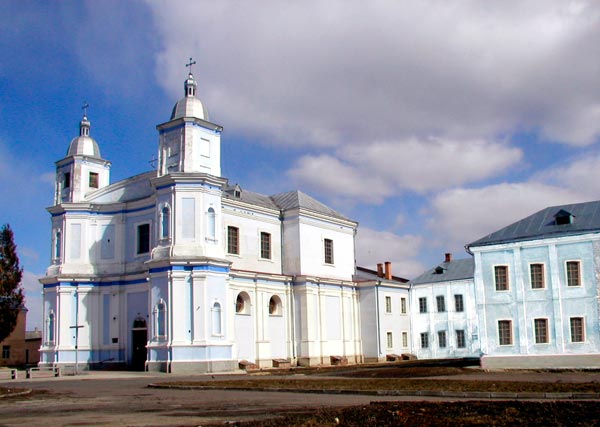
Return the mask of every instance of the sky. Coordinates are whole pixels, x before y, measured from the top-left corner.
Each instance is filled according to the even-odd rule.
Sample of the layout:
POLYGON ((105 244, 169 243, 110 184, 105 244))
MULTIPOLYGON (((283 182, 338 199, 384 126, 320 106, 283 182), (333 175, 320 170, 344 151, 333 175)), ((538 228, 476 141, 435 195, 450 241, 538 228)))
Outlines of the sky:
POLYGON ((199 96, 207 107, 212 121, 222 126, 222 174, 245 189, 271 195, 298 188, 360 223, 357 238, 357 265, 374 269, 378 262, 391 261, 394 274, 411 279, 442 261, 446 252, 465 259, 464 245, 547 206, 599 199, 600 167, 600 2, 556 0, 455 0, 357 1, 353 0, 243 1, 53 1, 1 0, 0 5, 0 160, 0 223, 12 225, 24 274, 29 329, 41 326, 41 286, 36 279, 44 275, 50 259, 50 214, 44 209, 52 204, 56 161, 65 156, 71 139, 77 136, 84 102, 88 102, 92 136, 98 141, 102 156, 112 162, 111 182, 152 169, 151 160, 157 155, 158 135, 155 126, 168 120, 173 104, 182 96, 188 58, 193 57, 199 96))

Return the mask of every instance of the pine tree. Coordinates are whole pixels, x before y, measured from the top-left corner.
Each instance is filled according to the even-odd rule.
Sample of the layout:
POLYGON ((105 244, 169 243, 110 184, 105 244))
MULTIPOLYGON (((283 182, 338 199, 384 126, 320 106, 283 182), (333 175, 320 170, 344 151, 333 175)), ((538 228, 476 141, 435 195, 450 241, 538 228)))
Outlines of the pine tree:
POLYGON ((0 342, 10 335, 15 328, 19 312, 22 307, 24 298, 23 290, 21 286, 21 282, 23 270, 19 265, 19 261, 16 250, 13 233, 9 225, 5 224, 0 230, 0 342))

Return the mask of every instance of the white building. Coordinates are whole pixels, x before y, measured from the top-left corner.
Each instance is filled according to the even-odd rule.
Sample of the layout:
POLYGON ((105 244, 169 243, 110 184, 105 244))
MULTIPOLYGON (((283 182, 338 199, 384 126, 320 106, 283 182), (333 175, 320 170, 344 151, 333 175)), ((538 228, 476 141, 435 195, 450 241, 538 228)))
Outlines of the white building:
POLYGON ((239 361, 246 360, 261 366, 272 366, 274 359, 285 359, 302 365, 329 364, 333 360, 363 361, 359 309, 359 290, 352 278, 355 271, 354 239, 358 224, 299 191, 269 196, 247 191, 221 177, 220 148, 222 127, 210 121, 206 109, 196 94, 196 83, 191 72, 184 84, 185 96, 176 103, 169 121, 157 126, 159 136, 157 169, 110 185, 110 162, 102 158, 98 144, 90 135, 90 123, 85 114, 80 124, 80 135, 71 141, 66 157, 56 163, 55 205, 47 209, 52 217, 53 260, 43 280, 45 330, 41 354, 41 364, 83 364, 97 367, 111 363, 171 372, 189 370, 200 372, 236 369, 239 361))

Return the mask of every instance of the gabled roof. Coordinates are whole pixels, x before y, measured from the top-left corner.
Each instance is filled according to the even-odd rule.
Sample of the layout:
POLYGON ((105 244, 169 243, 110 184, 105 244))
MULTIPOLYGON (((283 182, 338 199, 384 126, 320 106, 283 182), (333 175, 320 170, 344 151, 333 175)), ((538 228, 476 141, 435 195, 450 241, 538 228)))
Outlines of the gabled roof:
POLYGON ((270 197, 262 194, 243 189, 237 184, 233 185, 225 188, 222 194, 223 199, 239 200, 239 201, 253 205, 273 209, 279 211, 279 207, 272 201, 270 197))
MULTIPOLYGON (((380 280, 384 281, 387 280, 383 277, 378 276, 377 271, 363 267, 357 266, 356 268, 356 272, 354 276, 354 280, 380 280)), ((392 275, 392 281, 397 281, 403 283, 407 283, 409 280, 399 276, 392 275)))
POLYGON ((472 247, 514 242, 528 240, 533 240, 594 232, 600 232, 600 200, 581 203, 548 207, 512 224, 471 243, 466 247, 472 247), (557 218, 564 218, 566 214, 571 216, 572 222, 563 224, 557 224, 557 218))
POLYGON ((474 262, 473 258, 466 258, 468 259, 453 260, 449 262, 444 262, 437 265, 409 282, 412 285, 426 284, 443 282, 470 279, 474 278, 474 262))
POLYGON ((283 211, 295 209, 303 209, 317 213, 348 221, 353 221, 306 194, 296 190, 271 196, 271 198, 276 205, 283 211))

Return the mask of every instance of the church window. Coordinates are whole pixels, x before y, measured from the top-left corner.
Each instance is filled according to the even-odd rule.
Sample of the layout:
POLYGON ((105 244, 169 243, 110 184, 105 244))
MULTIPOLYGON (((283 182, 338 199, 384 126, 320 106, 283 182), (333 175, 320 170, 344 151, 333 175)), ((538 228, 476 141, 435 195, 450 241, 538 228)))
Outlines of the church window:
POLYGON ((324 239, 324 262, 327 264, 334 264, 334 263, 333 240, 329 239, 324 239))
POLYGON ((64 188, 69 188, 71 183, 71 174, 70 172, 66 172, 64 175, 63 189, 64 188))
POLYGON ((512 320, 498 320, 498 329, 499 345, 512 345, 512 320))
POLYGON ((89 187, 92 188, 98 188, 99 186, 99 177, 98 173, 94 172, 90 172, 89 175, 89 187))
POLYGON ((402 314, 406 314, 407 312, 407 303, 406 298, 403 297, 402 296, 400 301, 401 303, 401 312, 402 314))
POLYGON ((228 226, 227 231, 227 252, 230 254, 239 254, 239 231, 238 227, 228 226))
POLYGON ((437 310, 439 312, 444 312, 446 311, 445 304, 445 300, 444 296, 436 296, 436 300, 437 310))
POLYGON ((137 230, 137 254, 144 254, 150 252, 150 224, 147 223, 145 224, 138 225, 137 230))
POLYGON ((456 342, 457 348, 465 348, 466 346, 465 335, 465 331, 463 330, 456 330, 456 342))
POLYGON ((245 292, 241 292, 237 295, 236 302, 236 313, 239 314, 249 314, 250 310, 250 299, 249 295, 245 292))
POLYGON ((207 237, 210 239, 214 240, 216 235, 216 215, 215 210, 211 207, 210 207, 207 212, 207 237))
POLYGON ((570 320, 570 332, 571 342, 584 342, 585 340, 584 321, 584 317, 571 317, 570 320))
POLYGON ((55 319, 55 314, 51 311, 48 316, 47 320, 46 321, 47 325, 46 334, 46 340, 48 344, 53 344, 54 342, 55 319))
POLYGON ((439 348, 446 348, 447 344, 446 331, 438 331, 438 342, 439 348))
POLYGON ((393 348, 393 333, 391 332, 387 332, 387 348, 393 348))
POLYGON ((408 346, 408 332, 406 331, 402 331, 402 346, 403 348, 407 348, 408 346))
POLYGON ((158 338, 162 338, 166 337, 166 306, 165 302, 161 300, 156 307, 155 314, 156 318, 155 322, 156 328, 156 335, 158 338))
POLYGON ((271 259, 271 234, 265 232, 261 232, 260 234, 261 240, 261 245, 260 249, 261 253, 260 257, 264 259, 271 259))
POLYGON ((170 236, 170 220, 171 216, 170 213, 170 209, 168 205, 164 205, 161 211, 161 239, 168 239, 170 236))
POLYGON ((392 311, 392 305, 391 296, 385 296, 385 309, 386 313, 391 313, 392 311))
POLYGON ((454 295, 455 303, 455 311, 458 312, 463 312, 464 310, 464 306, 463 295, 461 294, 456 294, 454 295))
POLYGON ((282 306, 281 299, 276 295, 274 295, 270 298, 269 303, 269 314, 272 315, 282 315, 282 306))
POLYGON ((54 259, 59 260, 61 256, 61 232, 60 230, 56 230, 54 240, 54 259))
POLYGON ((419 312, 422 313, 427 313, 427 299, 426 297, 422 297, 418 299, 419 303, 419 312))
POLYGON ((221 305, 217 302, 215 302, 212 308, 212 335, 216 335, 218 336, 222 335, 222 328, 221 309, 221 305))
POLYGON ((420 334, 421 348, 425 349, 429 347, 429 338, 428 333, 422 333, 420 334))
POLYGON ((534 326, 535 342, 536 344, 547 343, 549 342, 548 331, 548 319, 542 318, 534 319, 534 326))

